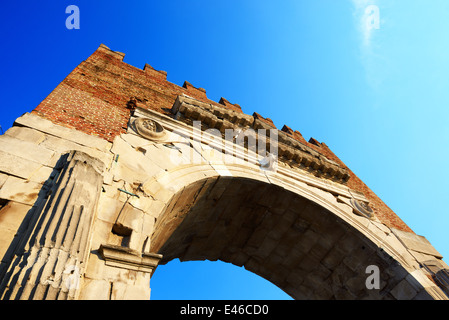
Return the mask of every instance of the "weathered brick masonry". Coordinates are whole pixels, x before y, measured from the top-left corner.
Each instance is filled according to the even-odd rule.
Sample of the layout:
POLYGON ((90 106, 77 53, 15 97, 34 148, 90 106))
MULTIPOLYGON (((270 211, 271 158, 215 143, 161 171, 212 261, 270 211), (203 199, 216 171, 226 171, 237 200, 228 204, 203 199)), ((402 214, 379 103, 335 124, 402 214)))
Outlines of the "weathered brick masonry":
MULTIPOLYGON (((195 87, 187 81, 181 87, 168 81, 166 72, 156 70, 146 63, 143 70, 123 62, 124 57, 123 53, 113 51, 102 44, 90 57, 78 66, 34 109, 33 113, 50 120, 54 123, 79 130, 88 134, 100 137, 110 142, 118 135, 125 133, 131 113, 129 102, 134 99, 135 105, 148 109, 154 110, 169 116, 174 116, 169 112, 178 96, 184 94, 203 102, 242 113, 240 106, 222 98, 217 102, 209 100, 204 89, 195 87)), ((369 199, 371 208, 380 221, 391 227, 406 231, 413 232, 396 214, 335 155, 325 143, 321 143, 312 138, 308 141, 298 132, 285 125, 281 130, 298 141, 312 148, 347 169, 350 175, 347 185, 352 189, 362 192, 369 199)), ((255 112, 252 116, 275 128, 271 119, 264 117, 255 112)))

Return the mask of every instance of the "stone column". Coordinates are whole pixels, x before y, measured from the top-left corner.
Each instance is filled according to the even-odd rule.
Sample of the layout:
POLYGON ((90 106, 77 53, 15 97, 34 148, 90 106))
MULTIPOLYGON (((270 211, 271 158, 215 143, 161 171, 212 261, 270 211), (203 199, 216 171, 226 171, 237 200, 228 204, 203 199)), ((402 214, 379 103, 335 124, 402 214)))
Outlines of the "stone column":
POLYGON ((35 203, 22 224, 22 235, 11 244, 7 259, 10 263, 0 273, 0 298, 25 300, 32 299, 40 300, 47 299, 76 299, 79 292, 80 284, 90 250, 89 246, 93 221, 103 180, 104 163, 80 151, 73 151, 61 157, 50 178, 44 185, 35 203))

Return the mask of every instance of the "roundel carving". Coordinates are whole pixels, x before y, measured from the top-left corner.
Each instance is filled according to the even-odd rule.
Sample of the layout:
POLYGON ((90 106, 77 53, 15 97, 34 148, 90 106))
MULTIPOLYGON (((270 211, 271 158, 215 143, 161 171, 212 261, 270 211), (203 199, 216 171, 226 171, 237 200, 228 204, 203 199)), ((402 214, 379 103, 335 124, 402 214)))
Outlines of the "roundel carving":
POLYGON ((366 203, 355 199, 351 199, 350 201, 353 208, 356 214, 369 218, 372 218, 373 216, 373 211, 371 207, 366 203))
POLYGON ((160 140, 164 138, 166 134, 166 132, 161 124, 151 119, 142 117, 143 118, 137 118, 134 122, 134 126, 138 134, 147 139, 152 140, 160 140))

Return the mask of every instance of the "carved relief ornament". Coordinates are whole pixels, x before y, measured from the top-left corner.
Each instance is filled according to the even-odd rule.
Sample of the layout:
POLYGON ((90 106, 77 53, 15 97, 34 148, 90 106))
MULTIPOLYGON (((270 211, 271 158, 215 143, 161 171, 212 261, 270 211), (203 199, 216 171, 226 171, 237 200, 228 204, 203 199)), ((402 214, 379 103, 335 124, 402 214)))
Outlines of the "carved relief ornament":
POLYGON ((137 133, 143 137, 147 139, 157 141, 157 140, 161 140, 165 137, 166 133, 166 132, 162 125, 154 120, 148 118, 142 117, 138 117, 134 122, 134 127, 137 133))

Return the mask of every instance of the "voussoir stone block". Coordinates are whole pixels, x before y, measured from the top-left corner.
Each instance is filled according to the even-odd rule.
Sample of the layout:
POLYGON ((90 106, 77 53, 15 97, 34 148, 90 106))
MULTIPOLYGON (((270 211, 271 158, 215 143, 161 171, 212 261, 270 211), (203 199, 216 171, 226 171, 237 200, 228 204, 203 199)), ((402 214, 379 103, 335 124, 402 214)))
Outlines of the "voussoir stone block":
POLYGON ((390 292, 397 300, 410 300, 414 298, 418 292, 414 289, 414 288, 408 281, 404 279, 397 286, 393 288, 390 292))

